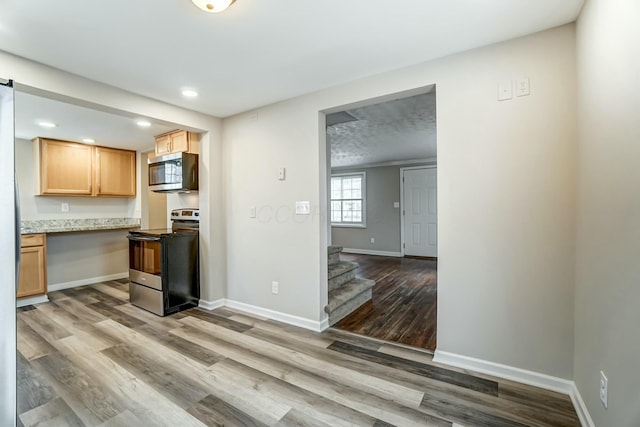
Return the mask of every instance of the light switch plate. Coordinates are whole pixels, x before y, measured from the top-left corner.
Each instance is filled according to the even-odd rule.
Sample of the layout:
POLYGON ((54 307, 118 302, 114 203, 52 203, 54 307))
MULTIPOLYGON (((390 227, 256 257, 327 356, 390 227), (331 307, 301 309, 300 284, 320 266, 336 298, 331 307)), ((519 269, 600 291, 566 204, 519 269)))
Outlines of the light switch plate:
POLYGON ((398 208, 400 207, 400 203, 398 202, 394 202, 393 205, 394 208, 398 208))
POLYGON ((251 206, 250 209, 249 217, 252 218, 256 218, 256 208, 255 206, 251 206))
POLYGON ((513 94, 512 81, 510 80, 506 80, 498 83, 498 101, 502 101, 511 99, 513 98, 513 94))
POLYGON ((310 202, 308 201, 296 201, 295 204, 295 211, 296 215, 309 215, 310 213, 310 202))
POLYGON ((286 168, 282 167, 278 169, 278 179, 281 180, 285 180, 286 178, 286 168))

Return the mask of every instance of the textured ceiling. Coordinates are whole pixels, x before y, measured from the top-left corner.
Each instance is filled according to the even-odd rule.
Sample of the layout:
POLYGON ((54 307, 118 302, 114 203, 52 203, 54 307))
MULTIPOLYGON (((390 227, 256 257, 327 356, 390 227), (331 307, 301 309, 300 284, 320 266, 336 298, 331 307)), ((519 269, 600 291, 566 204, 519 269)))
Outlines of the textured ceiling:
MULTIPOLYGON (((0 50, 4 51, 161 101, 220 117, 225 117, 296 96, 372 75, 540 31, 574 21, 585 0, 404 0, 390 4, 385 0, 238 0, 223 14, 207 14, 195 7, 190 0, 112 0, 106 1, 72 0, 0 0, 0 50), (180 91, 190 86, 201 93, 197 99, 182 98, 180 91)), ((0 76, 20 82, 20 76, 5 76, 0 66, 0 76)))
MULTIPOLYGON (((331 148, 331 167, 349 167, 397 161, 403 161, 436 157, 436 99, 435 92, 429 93, 348 110, 345 111, 358 120, 335 124, 327 127, 327 140, 331 148)), ((339 117, 340 113, 327 115, 327 120, 330 124, 335 114, 339 117)))

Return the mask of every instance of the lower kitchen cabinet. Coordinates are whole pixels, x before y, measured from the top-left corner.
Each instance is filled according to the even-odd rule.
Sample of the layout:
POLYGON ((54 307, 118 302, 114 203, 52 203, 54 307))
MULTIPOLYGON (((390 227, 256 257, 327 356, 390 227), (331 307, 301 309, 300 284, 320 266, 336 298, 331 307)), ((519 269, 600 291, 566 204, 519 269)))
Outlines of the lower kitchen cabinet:
POLYGON ((46 266, 46 234, 27 234, 21 236, 21 252, 20 273, 17 294, 17 298, 47 294, 46 266))

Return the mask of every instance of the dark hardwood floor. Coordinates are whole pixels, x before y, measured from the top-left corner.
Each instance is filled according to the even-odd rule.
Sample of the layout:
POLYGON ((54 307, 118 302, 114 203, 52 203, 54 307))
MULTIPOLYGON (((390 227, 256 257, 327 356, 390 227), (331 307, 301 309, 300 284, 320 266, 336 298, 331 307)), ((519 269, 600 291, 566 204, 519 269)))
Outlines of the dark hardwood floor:
POLYGON ((436 347, 437 303, 437 261, 433 259, 385 257, 341 253, 341 260, 359 263, 359 268, 355 271, 358 276, 376 281, 373 291, 372 300, 367 303, 333 326, 343 330, 376 338, 434 351, 436 347))
POLYGON ((50 293, 50 302, 20 309, 18 313, 18 410, 20 426, 317 426, 514 426, 579 426, 571 400, 567 396, 456 369, 449 369, 432 363, 430 354, 334 330, 317 333, 227 309, 208 310, 194 309, 161 318, 128 304, 127 285, 119 281, 50 293))

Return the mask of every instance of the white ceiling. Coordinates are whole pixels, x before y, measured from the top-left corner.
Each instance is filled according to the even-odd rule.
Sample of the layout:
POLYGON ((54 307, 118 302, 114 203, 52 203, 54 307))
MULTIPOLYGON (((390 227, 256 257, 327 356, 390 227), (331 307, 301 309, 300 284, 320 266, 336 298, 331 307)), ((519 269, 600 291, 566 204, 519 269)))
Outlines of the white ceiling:
MULTIPOLYGON (((423 94, 353 109, 345 111, 357 120, 327 126, 327 140, 331 148, 331 168, 358 166, 421 159, 436 159, 436 99, 435 92, 423 94)), ((327 120, 329 124, 335 115, 328 115, 327 120)))
POLYGON ((95 144, 112 147, 143 151, 151 150, 154 146, 154 136, 176 129, 171 127, 154 123, 148 128, 139 127, 136 123, 136 119, 107 113, 16 91, 15 96, 15 138, 28 139, 43 137, 79 142, 84 138, 90 138, 95 140, 95 144), (51 122, 58 125, 54 128, 44 128, 37 124, 42 121, 51 122))
MULTIPOLYGON (((223 14, 208 14, 199 10, 188 0, 121 0, 99 1, 75 0, 2 0, 0 8, 0 49, 14 54, 149 97, 216 116, 224 117, 306 93, 374 74, 539 31, 574 21, 585 0, 404 0, 392 2, 385 0, 238 0, 223 14), (184 99, 179 92, 183 87, 192 87, 201 93, 197 99, 184 99)), ((20 76, 11 76, 19 82, 20 76)))

